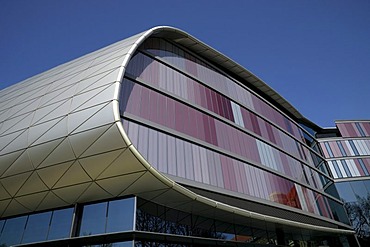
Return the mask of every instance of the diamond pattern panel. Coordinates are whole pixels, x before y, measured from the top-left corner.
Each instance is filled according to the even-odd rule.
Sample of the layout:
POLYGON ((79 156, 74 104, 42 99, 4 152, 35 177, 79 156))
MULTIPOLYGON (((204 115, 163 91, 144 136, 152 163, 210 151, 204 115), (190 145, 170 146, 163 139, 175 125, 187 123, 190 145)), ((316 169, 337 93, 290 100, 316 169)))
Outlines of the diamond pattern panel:
POLYGON ((34 170, 30 160, 27 152, 25 151, 18 156, 18 157, 5 172, 3 175, 5 177, 14 175, 26 172, 34 170))
POLYGON ((37 193, 29 195, 18 197, 16 199, 20 204, 29 209, 32 211, 35 211, 48 193, 48 191, 44 191, 44 192, 37 193))
POLYGON ((2 178, 1 177, 0 182, 7 191, 12 197, 14 197, 21 187, 27 180, 30 176, 31 176, 32 172, 25 172, 27 173, 23 173, 8 177, 2 178))
POLYGON ((78 201, 81 203, 97 200, 109 198, 114 196, 103 189, 99 185, 95 183, 91 183, 90 185, 79 198, 78 201))
POLYGON ((63 200, 54 193, 51 191, 50 190, 39 204, 36 210, 43 210, 52 208, 61 207, 69 205, 70 204, 63 200))
POLYGON ((91 156, 85 158, 79 159, 79 161, 83 168, 91 178, 95 180, 96 178, 114 162, 115 162, 120 155, 126 151, 122 151, 121 149, 109 152, 91 156))
POLYGON ((53 188, 57 188, 71 186, 76 184, 88 182, 92 181, 92 180, 84 170, 78 161, 76 161, 76 162, 72 164, 66 172, 65 172, 54 186, 53 188))
MULTIPOLYGON (((51 124, 55 123, 54 125, 47 129, 47 130, 43 135, 42 133, 41 137, 31 144, 35 145, 50 141, 50 140, 54 140, 65 137, 68 135, 67 124, 67 117, 59 117, 61 118, 54 119, 50 121, 46 122, 47 123, 51 124)), ((29 136, 33 132, 29 131, 29 136)))
POLYGON ((0 172, 2 178, 3 173, 12 165, 14 161, 18 159, 18 158, 22 153, 25 150, 21 150, 19 151, 3 155, 0 156, 0 172))
POLYGON ((55 194, 57 196, 65 201, 70 205, 75 203, 79 201, 77 200, 89 186, 90 186, 91 182, 87 182, 89 183, 77 184, 72 186, 55 189, 53 191, 55 194))
MULTIPOLYGON (((7 135, 1 136, 0 137, 0 155, 2 155, 6 153, 6 152, 2 150, 11 143, 11 142, 17 138, 17 136, 21 135, 25 130, 21 130, 21 131, 14 132, 7 135)), ((12 151, 14 151, 13 149, 12 151)))
POLYGON ((52 165, 63 162, 75 160, 75 156, 72 149, 68 139, 66 138, 55 148, 37 168, 40 168, 52 165))
POLYGON ((28 208, 27 208, 16 200, 14 199, 12 200, 11 200, 9 204, 5 210, 2 216, 4 217, 9 216, 16 214, 21 214, 26 213, 30 211, 32 211, 28 208))
POLYGON ((97 137, 101 136, 102 134, 108 130, 111 125, 109 125, 111 124, 99 127, 93 129, 69 136, 69 139, 73 150, 76 157, 80 157, 83 152, 96 141, 97 137))
POLYGON ((0 92, 0 213, 1 217, 75 204, 73 203, 114 197, 129 193, 144 193, 146 188, 150 187, 149 196, 157 196, 168 189, 165 184, 158 181, 137 159, 125 142, 114 118, 114 106, 119 85, 117 78, 131 46, 142 35, 140 34, 102 49, 28 79, 0 92))
MULTIPOLYGON (((36 125, 31 126, 28 130, 28 145, 35 145, 34 141, 35 142, 38 139, 51 128, 59 121, 62 119, 60 118, 58 119, 54 119, 50 121, 41 123, 36 125)), ((41 143, 40 141, 39 143, 41 143)))
POLYGON ((74 161, 71 161, 67 162, 42 168, 37 170, 37 172, 39 176, 44 183, 48 188, 53 188, 56 183, 66 172, 71 166, 72 165, 74 161))

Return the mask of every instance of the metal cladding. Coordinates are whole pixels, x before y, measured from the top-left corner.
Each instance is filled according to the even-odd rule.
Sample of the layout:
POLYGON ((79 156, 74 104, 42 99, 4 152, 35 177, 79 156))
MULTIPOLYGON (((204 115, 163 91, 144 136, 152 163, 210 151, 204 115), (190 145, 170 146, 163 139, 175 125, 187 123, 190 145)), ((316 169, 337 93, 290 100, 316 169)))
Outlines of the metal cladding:
POLYGON ((122 125, 119 108, 119 94, 126 65, 139 45, 150 35, 164 36, 200 54, 263 91, 289 112, 298 118, 303 118, 291 105, 259 79, 236 63, 182 31, 169 27, 156 27, 57 67, 0 91, 0 216, 4 217, 92 201, 128 195, 136 195, 172 207, 214 217, 221 212, 218 217, 228 218, 236 214, 240 219, 247 218, 254 220, 283 224, 287 226, 341 233, 353 233, 351 231, 311 225, 259 214, 215 201, 188 190, 157 171, 145 160, 131 143, 122 125))

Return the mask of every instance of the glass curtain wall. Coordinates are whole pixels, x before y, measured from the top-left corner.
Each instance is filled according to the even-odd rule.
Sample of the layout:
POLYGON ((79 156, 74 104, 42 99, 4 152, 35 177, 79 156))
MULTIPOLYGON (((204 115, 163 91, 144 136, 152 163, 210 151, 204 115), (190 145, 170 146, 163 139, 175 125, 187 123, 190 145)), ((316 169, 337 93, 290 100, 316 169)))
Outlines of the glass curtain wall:
POLYGON ((187 52, 162 39, 153 38, 146 41, 130 61, 122 84, 120 108, 125 128, 131 140, 145 158, 161 172, 209 185, 286 205, 319 215, 346 222, 346 218, 340 201, 324 193, 324 187, 331 183, 324 160, 316 143, 312 137, 312 142, 306 143, 310 135, 278 110, 238 83, 187 52), (334 208, 329 207, 336 204, 334 208))

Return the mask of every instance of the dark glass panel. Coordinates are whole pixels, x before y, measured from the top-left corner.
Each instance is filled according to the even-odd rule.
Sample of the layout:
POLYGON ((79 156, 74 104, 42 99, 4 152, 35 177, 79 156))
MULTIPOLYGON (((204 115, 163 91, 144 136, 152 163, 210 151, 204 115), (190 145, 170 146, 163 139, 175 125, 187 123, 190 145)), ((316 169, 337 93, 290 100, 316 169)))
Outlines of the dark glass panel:
POLYGON ((368 190, 366 188, 364 183, 362 182, 364 181, 354 181, 350 182, 350 184, 356 196, 357 198, 357 196, 362 197, 366 197, 368 193, 368 190))
POLYGON ((106 220, 107 201, 102 203, 93 204, 89 205, 85 205, 83 208, 83 212, 82 216, 80 229, 79 234, 79 236, 86 236, 93 235, 105 232, 106 220))
POLYGON ((0 238, 0 245, 8 246, 18 244, 20 244, 23 233, 28 216, 25 216, 21 217, 13 218, 6 220, 4 228, 0 238))
POLYGON ((52 212, 44 212, 46 213, 34 214, 29 216, 23 237, 22 242, 23 243, 28 243, 42 241, 47 239, 47 236, 52 212))
POLYGON ((1 233, 5 224, 6 220, 0 220, 0 235, 1 237, 1 233))
POLYGON ((72 221, 74 208, 67 208, 63 209, 54 211, 52 216, 49 233, 47 239, 50 240, 55 239, 66 238, 70 236, 72 221))
POLYGON ((108 207, 107 223, 106 232, 115 232, 133 230, 134 217, 135 209, 135 199, 133 198, 127 198, 129 199, 125 199, 110 201, 108 207))

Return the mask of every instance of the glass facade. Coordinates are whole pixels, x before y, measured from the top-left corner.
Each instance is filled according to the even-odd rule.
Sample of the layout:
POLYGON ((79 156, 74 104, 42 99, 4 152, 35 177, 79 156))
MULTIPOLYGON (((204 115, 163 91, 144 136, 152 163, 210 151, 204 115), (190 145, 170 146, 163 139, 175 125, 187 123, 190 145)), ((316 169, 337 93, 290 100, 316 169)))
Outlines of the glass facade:
POLYGON ((51 240, 67 238, 70 237, 73 213, 73 208, 62 209, 56 210, 24 216, 2 220, 0 221, 0 225, 2 225, 0 237, 0 246, 6 246, 51 240))
POLYGON ((360 242, 362 246, 368 246, 370 243, 370 182, 369 178, 370 166, 370 134, 370 121, 348 121, 344 122, 337 122, 336 125, 342 137, 327 138, 319 140, 324 154, 328 161, 329 168, 334 178, 338 179, 335 185, 338 191, 340 197, 343 202, 351 224, 355 230, 360 242))
POLYGON ((131 141, 146 160, 158 170, 163 173, 292 207, 311 213, 340 221, 347 222, 343 209, 339 200, 325 193, 324 187, 331 183, 321 151, 311 134, 269 103, 227 75, 182 49, 162 39, 151 38, 144 42, 130 61, 122 85, 120 106, 124 127, 131 141))
MULTIPOLYGON (((1 220, 0 223, 1 230, 0 237, 0 246, 9 246, 21 244, 40 243, 51 241, 57 242, 80 236, 82 237, 98 235, 105 233, 112 233, 130 231, 134 230, 136 198, 124 198, 122 199, 100 202, 83 205, 78 205, 74 208, 70 208, 60 209, 17 217, 1 220), (78 226, 76 231, 74 225, 78 226)), ((127 243, 116 243, 112 246, 128 246, 127 243)))
POLYGON ((97 203, 86 205, 83 208, 82 217, 78 236, 86 236, 99 234, 106 233, 119 232, 124 231, 133 230, 134 217, 134 212, 135 204, 133 199, 128 199, 124 200, 119 200, 97 203))
POLYGON ((140 198, 131 197, 106 201, 77 205, 73 208, 55 210, 11 218, 0 221, 1 230, 1 246, 8 246, 20 244, 38 246, 88 246, 105 247, 110 246, 114 247, 149 246, 213 246, 221 244, 225 246, 261 246, 266 244, 283 246, 318 246, 324 244, 332 246, 347 246, 354 240, 349 237, 339 238, 335 236, 326 236, 314 234, 304 231, 297 231, 293 234, 282 230, 278 226, 274 227, 246 225, 235 223, 231 220, 227 222, 201 216, 169 208, 140 198), (152 242, 147 240, 153 238, 152 242))
POLYGON ((343 138, 344 137, 370 137, 370 121, 349 121, 347 122, 339 122, 336 124, 343 138))
POLYGON ((0 125, 3 131, 0 135, 0 187, 1 193, 0 246, 94 246, 98 247, 169 246, 357 246, 350 223, 364 242, 369 236, 369 180, 364 179, 370 174, 370 121, 342 122, 337 124, 339 130, 324 130, 306 120, 276 93, 262 88, 266 85, 232 62, 221 63, 217 56, 224 57, 200 43, 192 46, 193 38, 182 32, 161 26, 26 80, 13 88, 3 91, 0 125), (206 51, 198 54, 199 46, 206 51), (336 178, 341 182, 335 186, 336 178))

